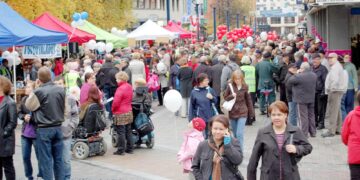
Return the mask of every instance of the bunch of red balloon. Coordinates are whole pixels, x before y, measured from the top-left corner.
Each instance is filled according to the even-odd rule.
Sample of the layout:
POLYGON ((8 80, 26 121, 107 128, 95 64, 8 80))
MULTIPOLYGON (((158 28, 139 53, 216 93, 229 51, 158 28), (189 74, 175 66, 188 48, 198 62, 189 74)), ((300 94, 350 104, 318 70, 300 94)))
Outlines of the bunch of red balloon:
POLYGON ((268 40, 275 41, 279 38, 276 32, 277 31, 270 32, 272 31, 268 32, 267 38, 268 40))
MULTIPOLYGON (((172 26, 173 25, 173 21, 169 20, 171 21, 168 21, 168 26, 172 26)), ((177 25, 180 26, 181 26, 181 21, 176 22, 177 25)))
POLYGON ((226 33, 227 31, 227 27, 224 25, 219 25, 217 28, 217 34, 216 34, 219 40, 221 40, 226 33))
POLYGON ((240 39, 244 39, 248 37, 253 35, 253 30, 247 25, 243 25, 242 28, 238 28, 231 30, 233 31, 227 32, 227 28, 225 25, 221 25, 217 27, 218 33, 217 31, 217 35, 218 39, 222 39, 225 34, 226 34, 227 38, 227 40, 233 41, 235 42, 239 40, 240 39))

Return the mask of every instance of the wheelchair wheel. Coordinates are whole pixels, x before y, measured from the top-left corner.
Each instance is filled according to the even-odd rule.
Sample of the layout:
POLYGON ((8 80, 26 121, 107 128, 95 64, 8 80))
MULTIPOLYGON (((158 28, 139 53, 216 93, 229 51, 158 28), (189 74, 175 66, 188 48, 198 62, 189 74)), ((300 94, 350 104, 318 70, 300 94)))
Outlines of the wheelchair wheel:
POLYGON ((105 154, 107 151, 107 145, 105 141, 103 140, 101 140, 100 145, 100 152, 97 154, 101 156, 105 155, 105 154))
POLYGON ((112 146, 115 148, 119 147, 118 146, 118 135, 116 134, 112 134, 112 146))
POLYGON ((88 144, 87 144, 83 142, 76 142, 73 147, 72 152, 73 152, 73 156, 77 159, 78 159, 82 160, 87 158, 89 155, 89 148, 88 144))
POLYGON ((150 137, 146 143, 147 148, 152 149, 153 148, 155 143, 155 140, 152 136, 151 139, 150 137))

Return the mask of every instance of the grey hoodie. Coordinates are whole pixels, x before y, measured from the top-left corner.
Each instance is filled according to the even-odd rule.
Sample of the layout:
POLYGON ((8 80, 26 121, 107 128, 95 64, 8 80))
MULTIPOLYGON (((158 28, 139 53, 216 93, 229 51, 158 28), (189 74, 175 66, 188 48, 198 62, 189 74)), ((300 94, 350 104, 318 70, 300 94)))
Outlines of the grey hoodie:
POLYGON ((62 129, 64 139, 70 138, 71 137, 74 130, 75 130, 79 123, 79 110, 77 105, 77 101, 75 97, 72 95, 68 95, 67 93, 66 98, 67 98, 66 105, 65 109, 68 109, 65 114, 65 120, 62 124, 61 127, 61 131, 62 129))
POLYGON ((231 62, 231 61, 226 65, 225 65, 222 71, 221 78, 221 91, 224 91, 225 90, 228 83, 228 81, 231 77, 232 72, 237 71, 235 70, 240 70, 239 64, 238 66, 235 62, 231 62))

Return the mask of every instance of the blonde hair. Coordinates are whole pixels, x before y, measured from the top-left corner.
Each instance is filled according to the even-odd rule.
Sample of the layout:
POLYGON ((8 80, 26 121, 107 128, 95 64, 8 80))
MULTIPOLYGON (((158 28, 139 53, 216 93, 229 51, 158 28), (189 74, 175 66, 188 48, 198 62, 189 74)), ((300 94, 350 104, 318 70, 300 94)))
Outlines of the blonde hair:
POLYGON ((128 73, 122 72, 118 72, 115 76, 117 80, 119 80, 127 82, 129 78, 127 74, 128 73))
POLYGON ((232 74, 229 82, 234 83, 235 83, 235 78, 236 80, 239 76, 240 77, 241 83, 242 85, 246 85, 244 78, 244 75, 242 71, 241 70, 237 70, 232 73, 232 74))
POLYGON ((183 58, 180 58, 178 61, 179 65, 182 66, 187 64, 187 59, 183 58))

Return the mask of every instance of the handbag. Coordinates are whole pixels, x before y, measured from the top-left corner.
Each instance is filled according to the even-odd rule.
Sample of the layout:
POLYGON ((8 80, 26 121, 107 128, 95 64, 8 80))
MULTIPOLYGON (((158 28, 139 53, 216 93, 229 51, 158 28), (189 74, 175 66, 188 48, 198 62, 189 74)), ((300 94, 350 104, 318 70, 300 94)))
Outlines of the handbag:
MULTIPOLYGON (((225 101, 222 106, 225 110, 230 111, 231 111, 231 110, 233 107, 235 103, 236 99, 236 97, 233 98, 233 99, 229 101, 225 101)), ((229 82, 229 86, 232 94, 234 94, 234 90, 231 84, 229 82)))
POLYGON ((237 180, 245 180, 243 176, 239 170, 238 170, 237 166, 232 165, 227 157, 225 156, 219 155, 221 154, 217 151, 214 151, 218 154, 219 158, 220 156, 223 163, 224 161, 224 163, 229 170, 233 173, 237 180))

